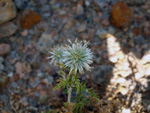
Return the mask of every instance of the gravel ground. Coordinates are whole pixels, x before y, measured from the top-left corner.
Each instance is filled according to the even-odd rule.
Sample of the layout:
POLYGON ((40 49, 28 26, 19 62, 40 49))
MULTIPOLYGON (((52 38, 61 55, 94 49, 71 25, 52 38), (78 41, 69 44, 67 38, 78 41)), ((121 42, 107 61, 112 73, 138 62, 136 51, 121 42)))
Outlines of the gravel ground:
POLYGON ((49 64, 50 60, 47 60, 49 50, 56 45, 60 45, 66 43, 68 39, 74 40, 77 38, 80 40, 86 40, 90 41, 90 47, 94 55, 94 62, 92 65, 94 68, 91 73, 86 73, 80 78, 87 83, 87 87, 91 87, 95 89, 100 99, 107 97, 110 97, 122 99, 124 106, 129 107, 126 109, 134 111, 137 113, 145 113, 150 111, 150 88, 149 84, 150 72, 150 0, 127 0, 123 2, 116 0, 37 0, 1 0, 0 3, 0 76, 0 112, 5 113, 40 113, 43 111, 47 112, 49 110, 59 108, 63 105, 63 103, 67 98, 66 94, 61 90, 52 90, 56 80, 60 77, 57 73, 58 69, 55 67, 49 64), (136 109, 138 105, 138 110, 136 111, 136 109), (140 104, 143 107, 139 107, 140 104))

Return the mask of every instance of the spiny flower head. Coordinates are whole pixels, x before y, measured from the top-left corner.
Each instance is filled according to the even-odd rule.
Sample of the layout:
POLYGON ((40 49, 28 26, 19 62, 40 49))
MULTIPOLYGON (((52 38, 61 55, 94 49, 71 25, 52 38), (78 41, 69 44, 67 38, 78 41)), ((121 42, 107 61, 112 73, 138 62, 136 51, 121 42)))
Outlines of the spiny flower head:
POLYGON ((92 56, 93 56, 91 51, 89 51, 91 50, 87 48, 88 42, 86 41, 77 42, 77 38, 73 44, 70 40, 68 40, 71 45, 66 45, 65 50, 63 56, 63 61, 65 66, 68 67, 69 67, 70 71, 70 73, 75 72, 75 75, 78 71, 81 74, 85 73, 84 72, 83 70, 84 68, 89 71, 91 70, 91 67, 88 65, 92 63, 92 56))
POLYGON ((51 56, 47 58, 52 60, 51 61, 50 63, 52 64, 53 62, 56 66, 57 65, 63 64, 63 51, 62 47, 55 47, 50 51, 48 52, 52 55, 51 56))

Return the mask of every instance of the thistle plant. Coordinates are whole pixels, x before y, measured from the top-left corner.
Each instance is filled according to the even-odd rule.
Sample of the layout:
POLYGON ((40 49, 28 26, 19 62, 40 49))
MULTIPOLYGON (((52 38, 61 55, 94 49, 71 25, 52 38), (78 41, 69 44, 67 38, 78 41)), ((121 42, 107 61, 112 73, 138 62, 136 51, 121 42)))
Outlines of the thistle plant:
MULTIPOLYGON (((87 46, 88 46, 89 42, 85 41, 78 42, 77 39, 76 39, 74 43, 69 40, 67 41, 70 43, 60 47, 54 47, 49 53, 52 55, 47 59, 51 59, 51 64, 53 64, 59 67, 60 67, 60 71, 58 72, 62 77, 59 79, 58 80, 59 83, 56 85, 55 89, 62 88, 66 90, 67 90, 68 97, 67 101, 69 105, 71 102, 71 98, 72 90, 76 90, 76 95, 80 95, 82 94, 82 91, 90 93, 89 92, 88 88, 87 90, 84 84, 80 82, 79 78, 79 74, 83 74, 84 72, 84 70, 91 71, 91 69, 90 65, 93 61, 92 60, 93 55, 91 51, 87 46), (67 71, 68 69, 68 73, 67 75, 67 71)), ((79 98, 77 99, 79 102, 79 98)), ((81 96, 77 96, 79 97, 81 96)))

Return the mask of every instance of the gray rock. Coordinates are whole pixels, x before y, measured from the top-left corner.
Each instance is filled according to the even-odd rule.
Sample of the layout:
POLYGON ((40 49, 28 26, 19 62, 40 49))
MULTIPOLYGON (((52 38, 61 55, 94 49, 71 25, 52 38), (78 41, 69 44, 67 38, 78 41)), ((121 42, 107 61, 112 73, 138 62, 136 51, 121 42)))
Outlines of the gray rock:
POLYGON ((28 105, 28 101, 26 97, 22 97, 19 102, 23 105, 26 106, 28 105))
POLYGON ((41 52, 42 53, 46 53, 51 49, 49 48, 53 47, 54 43, 55 45, 54 41, 55 42, 51 36, 50 34, 43 33, 39 40, 38 41, 36 45, 37 50, 41 52))
POLYGON ((1 94, 0 96, 0 100, 4 102, 4 103, 8 103, 9 101, 9 97, 5 94, 1 94))
POLYGON ((39 101, 41 104, 45 104, 46 103, 48 99, 48 95, 46 94, 42 94, 44 95, 40 95, 39 100, 39 101))
POLYGON ((12 73, 14 72, 10 72, 10 74, 9 72, 7 76, 11 78, 12 78, 14 74, 12 73))
POLYGON ((145 44, 146 41, 142 35, 139 35, 135 37, 135 43, 140 45, 141 44, 145 44))
POLYGON ((17 25, 16 25, 12 22, 8 22, 0 26, 0 38, 8 37, 12 35, 17 31, 18 27, 17 25))
POLYGON ((36 80, 36 78, 34 83, 30 83, 31 87, 36 88, 41 82, 41 80, 36 80))
POLYGON ((94 66, 94 68, 92 72, 92 78, 94 82, 94 83, 99 84, 101 84, 103 82, 108 83, 109 81, 109 75, 111 75, 112 71, 113 66, 112 68, 112 66, 102 65, 100 66, 94 66))
POLYGON ((11 85, 12 88, 17 88, 17 86, 18 86, 16 82, 12 82, 11 85))
POLYGON ((114 27, 110 26, 108 28, 108 32, 112 34, 115 34, 116 30, 114 27))
POLYGON ((37 77, 42 78, 43 78, 45 74, 43 72, 39 72, 37 75, 37 77))
POLYGON ((15 0, 15 4, 17 7, 17 8, 21 9, 25 9, 27 7, 29 0, 15 0))
POLYGON ((51 85, 54 81, 54 80, 53 76, 48 75, 43 81, 45 83, 49 85, 51 85))
POLYGON ((2 57, 0 57, 0 63, 4 62, 4 58, 2 57))

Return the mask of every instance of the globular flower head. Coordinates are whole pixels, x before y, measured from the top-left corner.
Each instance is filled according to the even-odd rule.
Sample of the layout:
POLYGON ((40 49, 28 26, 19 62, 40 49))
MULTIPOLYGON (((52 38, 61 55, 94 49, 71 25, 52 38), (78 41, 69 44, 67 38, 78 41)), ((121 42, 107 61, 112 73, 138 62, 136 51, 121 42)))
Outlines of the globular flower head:
POLYGON ((91 70, 91 67, 88 65, 90 64, 94 61, 92 61, 92 56, 93 56, 91 51, 89 51, 91 50, 87 48, 88 42, 86 41, 77 42, 77 40, 73 43, 69 40, 67 41, 69 41, 71 45, 66 45, 65 50, 63 56, 63 61, 65 66, 68 67, 69 67, 70 71, 70 73, 75 72, 75 75, 78 71, 81 74, 85 73, 84 72, 83 70, 84 68, 89 71, 91 70))
POLYGON ((48 52, 52 55, 51 56, 47 58, 52 60, 51 61, 50 63, 52 64, 52 63, 56 65, 64 64, 63 63, 63 49, 60 47, 55 47, 50 51, 48 52))

